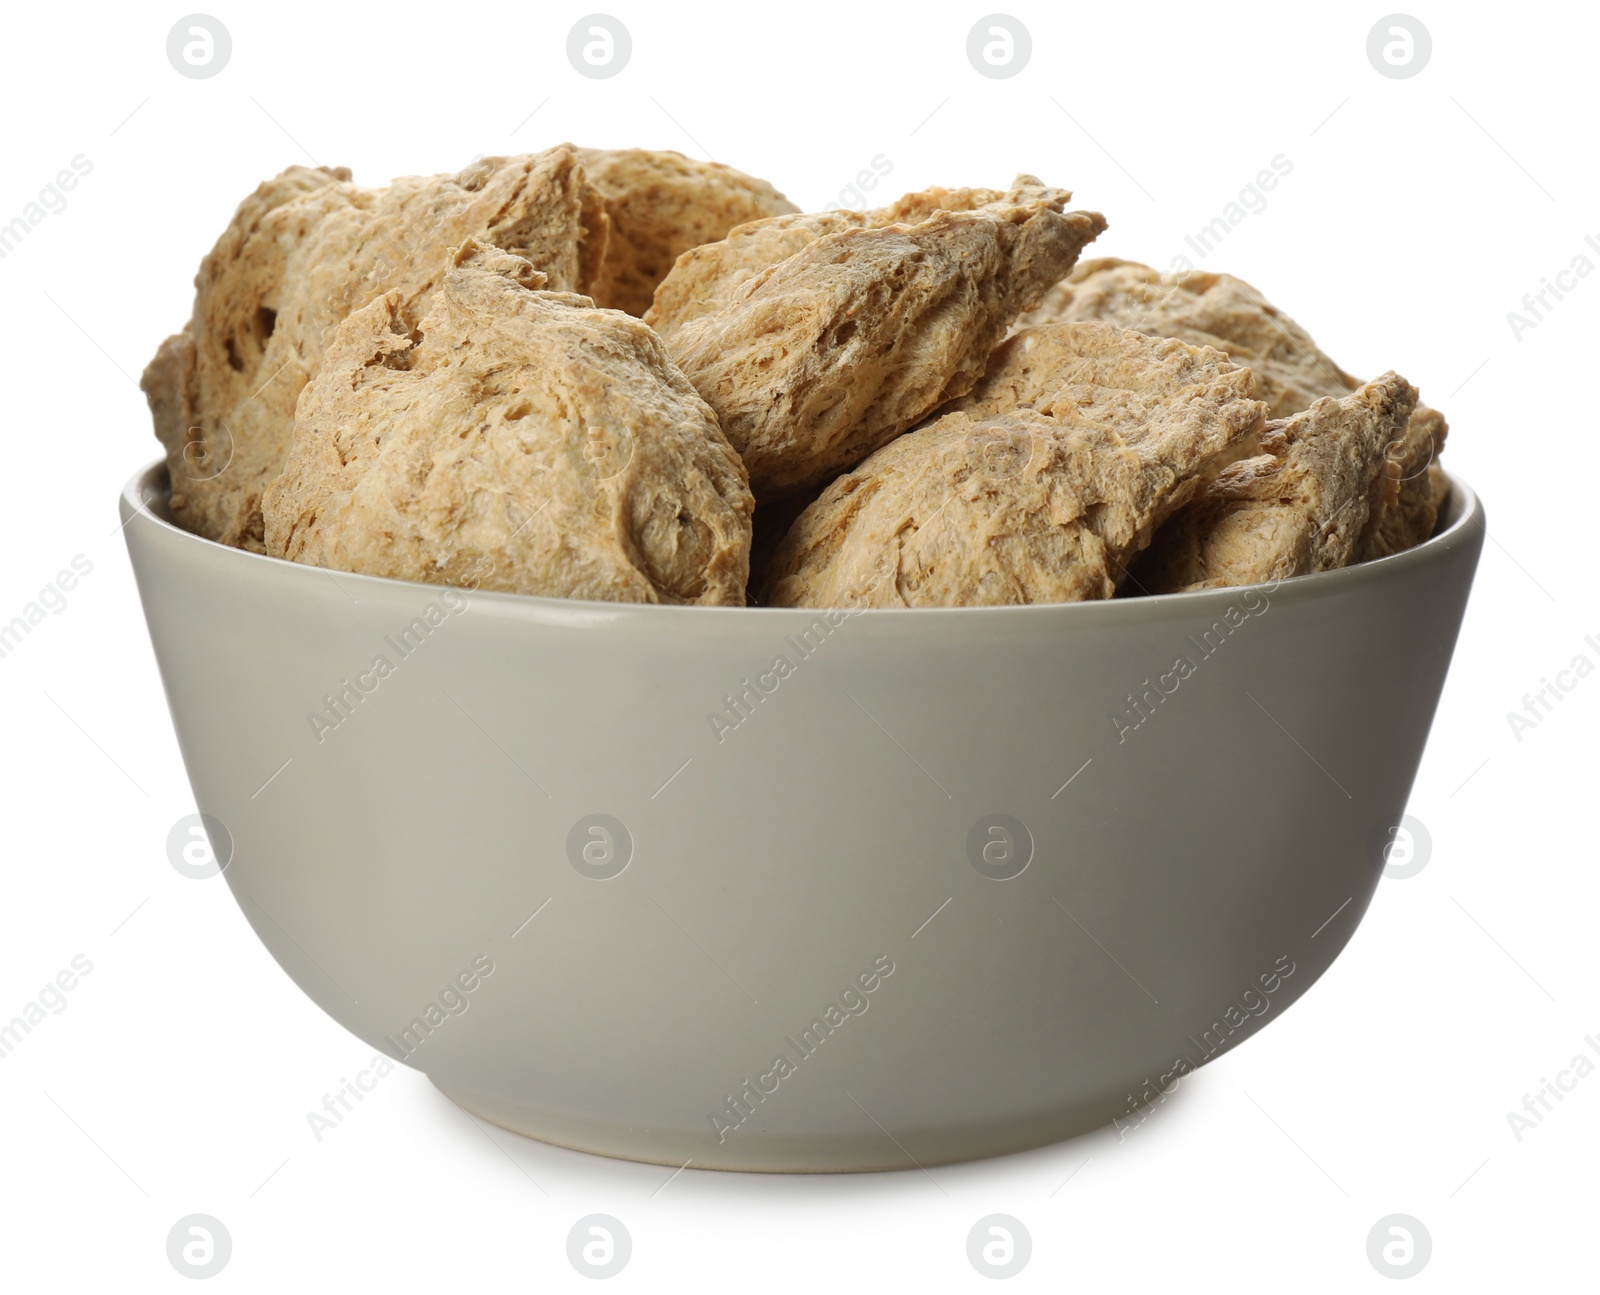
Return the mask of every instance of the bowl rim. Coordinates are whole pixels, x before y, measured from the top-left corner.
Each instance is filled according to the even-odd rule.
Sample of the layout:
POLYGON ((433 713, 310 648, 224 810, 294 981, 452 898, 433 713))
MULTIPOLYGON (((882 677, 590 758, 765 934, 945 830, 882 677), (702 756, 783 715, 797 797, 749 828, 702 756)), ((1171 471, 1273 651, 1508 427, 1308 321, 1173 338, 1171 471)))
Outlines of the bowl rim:
POLYGON ((867 617, 877 622, 911 616, 956 619, 1062 615, 1085 619, 1096 616, 1122 616, 1136 621, 1154 613, 1197 611, 1209 603, 1227 603, 1254 589, 1298 600, 1330 596, 1441 560, 1472 538, 1471 527, 1486 535, 1486 513, 1480 497, 1460 476, 1444 471, 1451 490, 1439 512, 1449 518, 1431 537, 1401 552, 1335 569, 1261 583, 1182 592, 1082 601, 966 607, 830 608, 813 607, 711 606, 598 601, 476 589, 322 568, 227 545, 189 531, 151 509, 152 502, 164 506, 171 489, 167 460, 162 456, 137 471, 123 486, 118 503, 124 529, 136 520, 200 552, 211 551, 215 560, 261 564, 281 573, 302 572, 308 581, 319 574, 336 574, 340 582, 355 581, 368 588, 390 592, 456 589, 480 605, 571 622, 575 616, 589 623, 635 616, 686 616, 701 620, 733 616, 752 625, 775 618, 814 618, 827 614, 867 617))

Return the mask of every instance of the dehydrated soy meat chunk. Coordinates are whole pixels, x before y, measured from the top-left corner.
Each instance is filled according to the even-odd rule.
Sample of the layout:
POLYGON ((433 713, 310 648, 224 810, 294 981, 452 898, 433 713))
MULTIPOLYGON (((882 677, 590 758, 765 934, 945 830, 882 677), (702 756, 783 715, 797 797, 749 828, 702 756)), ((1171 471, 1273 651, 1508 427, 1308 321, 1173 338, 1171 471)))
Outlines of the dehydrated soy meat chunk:
MULTIPOLYGON (((1222 350, 1255 373, 1258 395, 1267 402, 1269 418, 1288 418, 1309 408, 1320 397, 1341 397, 1362 385, 1324 353, 1301 326, 1265 299, 1255 287, 1230 275, 1196 271, 1162 275, 1146 265, 1111 258, 1081 263, 1022 323, 1097 319, 1222 350)), ((1390 445, 1388 458, 1402 485, 1377 503, 1374 524, 1353 561, 1383 556, 1412 546, 1431 536, 1449 483, 1435 465, 1449 429, 1442 413, 1419 404, 1402 434, 1390 445)))
POLYGON ((609 224, 609 235, 598 271, 584 289, 598 305, 642 316, 651 305, 654 292, 680 255, 695 247, 722 239, 732 228, 754 220, 795 212, 797 208, 768 183, 720 163, 694 160, 675 152, 638 149, 581 149, 578 154, 587 180, 600 195, 609 224))
POLYGON ((918 422, 941 404, 968 391, 1017 313, 1032 304, 1105 226, 1098 213, 1060 213, 1065 191, 1041 190, 964 212, 937 211, 918 223, 842 229, 815 239, 734 290, 720 310, 698 316, 667 336, 668 349, 719 417, 725 433, 747 463, 755 496, 768 500, 826 481, 918 422))
POLYGON ((952 189, 937 187, 907 194, 886 207, 859 211, 846 209, 779 215, 738 226, 716 241, 684 251, 659 285, 645 319, 667 339, 693 318, 722 310, 736 288, 827 235, 853 229, 871 229, 923 221, 938 211, 967 211, 997 202, 1060 198, 1056 210, 1072 197, 1069 191, 1048 189, 1030 177, 1020 176, 1010 194, 986 189, 952 189))
POLYGON ((783 606, 958 606, 1070 601, 1110 597, 1160 522, 1199 493, 1223 466, 1252 447, 1264 414, 1249 373, 1216 352, 1096 323, 1033 329, 1012 339, 997 360, 1000 374, 1039 373, 1037 399, 1013 400, 1021 380, 975 395, 971 403, 895 440, 829 486, 795 523, 769 567, 768 603, 783 606))
POLYGON ((323 348, 345 316, 388 292, 398 293, 396 310, 411 322, 448 264, 449 251, 470 237, 533 260, 556 289, 583 288, 585 268, 602 260, 607 221, 599 197, 586 183, 574 150, 564 145, 533 156, 484 159, 456 175, 403 178, 380 190, 352 185, 349 171, 292 168, 248 197, 200 269, 193 316, 182 332, 164 342, 142 379, 168 459, 174 519, 202 536, 260 551, 263 542, 262 495, 284 465, 300 391, 319 369, 323 348))
POLYGON ((579 296, 541 290, 544 277, 523 259, 469 242, 459 250, 416 324, 406 317, 399 292, 389 292, 342 323, 317 376, 302 397, 287 465, 268 492, 265 511, 267 552, 314 565, 398 578, 552 596, 601 600, 742 605, 749 561, 751 500, 742 466, 711 413, 644 323, 579 296))
POLYGON ((1228 466, 1201 496, 1165 524, 1137 566, 1135 576, 1143 590, 1158 593, 1259 583, 1340 567, 1356 559, 1383 502, 1392 499, 1400 483, 1388 460, 1388 449, 1403 433, 1417 401, 1416 389, 1392 371, 1342 398, 1325 397, 1294 417, 1269 423, 1261 436, 1261 454, 1228 466))

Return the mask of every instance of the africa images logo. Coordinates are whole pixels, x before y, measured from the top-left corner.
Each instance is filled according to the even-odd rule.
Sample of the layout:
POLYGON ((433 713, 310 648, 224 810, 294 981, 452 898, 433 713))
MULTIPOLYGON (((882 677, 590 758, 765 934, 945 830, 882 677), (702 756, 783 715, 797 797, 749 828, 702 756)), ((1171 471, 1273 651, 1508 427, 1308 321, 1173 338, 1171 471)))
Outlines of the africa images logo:
POLYGON ((897 968, 888 954, 878 956, 872 967, 862 972, 795 1037, 786 1037, 784 1047, 754 1082, 746 1077, 737 1092, 725 1094, 723 1110, 709 1114, 709 1122, 720 1144, 752 1115, 756 1106, 778 1091, 782 1081, 797 1073, 800 1063, 812 1057, 829 1037, 852 1017, 864 1015, 870 1009, 870 997, 897 968))

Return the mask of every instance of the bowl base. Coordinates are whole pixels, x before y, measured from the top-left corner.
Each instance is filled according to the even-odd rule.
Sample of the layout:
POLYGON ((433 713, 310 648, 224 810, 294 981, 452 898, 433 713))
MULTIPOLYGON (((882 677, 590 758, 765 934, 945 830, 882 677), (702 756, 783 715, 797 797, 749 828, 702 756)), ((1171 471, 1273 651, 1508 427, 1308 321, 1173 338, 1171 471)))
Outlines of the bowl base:
POLYGON ((1087 1133, 1110 1124, 1104 1102, 1020 1120, 952 1128, 922 1134, 877 1132, 869 1135, 772 1135, 741 1129, 723 1145, 680 1132, 561 1117, 428 1078, 440 1092, 467 1113, 513 1133, 568 1150, 672 1168, 779 1174, 809 1174, 907 1171, 1027 1151, 1087 1133))

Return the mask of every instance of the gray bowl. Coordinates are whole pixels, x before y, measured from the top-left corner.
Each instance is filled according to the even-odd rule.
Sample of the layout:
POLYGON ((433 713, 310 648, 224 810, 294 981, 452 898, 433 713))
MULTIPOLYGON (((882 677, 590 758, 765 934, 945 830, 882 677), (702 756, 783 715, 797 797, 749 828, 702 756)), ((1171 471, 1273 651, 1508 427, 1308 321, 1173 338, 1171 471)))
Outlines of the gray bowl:
POLYGON ((166 473, 158 464, 128 483, 121 502, 128 545, 185 764, 229 886, 266 947, 312 1000, 375 1049, 416 1067, 468 1111, 543 1141, 629 1159, 737 1170, 832 1171, 902 1168, 1018 1151, 1117 1120, 1282 1012, 1323 973, 1351 935, 1378 884, 1443 685, 1484 535, 1482 506, 1458 481, 1438 536, 1397 557, 1268 586, 1072 605, 845 613, 600 604, 458 590, 326 571, 231 549, 184 532, 165 519, 166 473))

